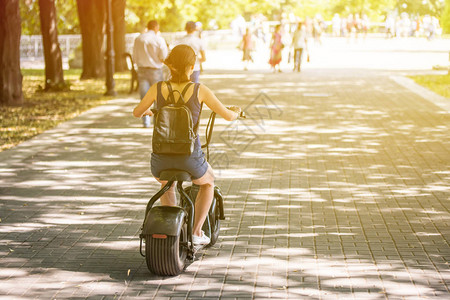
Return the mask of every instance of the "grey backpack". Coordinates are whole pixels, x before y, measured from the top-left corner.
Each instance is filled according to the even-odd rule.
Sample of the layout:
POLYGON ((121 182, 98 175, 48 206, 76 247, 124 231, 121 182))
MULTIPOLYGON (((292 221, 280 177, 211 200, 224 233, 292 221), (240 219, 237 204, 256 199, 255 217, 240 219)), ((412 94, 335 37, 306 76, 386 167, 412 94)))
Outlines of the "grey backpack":
MULTIPOLYGON (((178 91, 173 91, 170 82, 166 82, 169 92, 165 106, 159 108, 155 115, 152 144, 153 153, 157 154, 176 155, 190 155, 194 150, 195 141, 197 137, 197 131, 200 119, 194 127, 191 110, 185 105, 184 97, 188 89, 193 83, 187 84, 181 93, 178 91), (180 97, 178 101, 175 101, 174 92, 180 93, 180 97)), ((160 91, 162 82, 158 82, 158 91, 160 91)))

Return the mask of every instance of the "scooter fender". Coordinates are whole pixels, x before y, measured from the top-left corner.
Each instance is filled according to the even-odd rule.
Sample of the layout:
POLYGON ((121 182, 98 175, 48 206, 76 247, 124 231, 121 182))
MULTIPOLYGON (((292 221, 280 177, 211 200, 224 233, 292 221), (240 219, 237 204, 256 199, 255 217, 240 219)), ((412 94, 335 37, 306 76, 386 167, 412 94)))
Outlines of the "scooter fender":
POLYGON ((184 223, 184 219, 186 215, 186 212, 183 208, 175 206, 176 207, 168 206, 156 206, 151 208, 147 216, 145 224, 143 225, 143 229, 142 234, 146 235, 157 234, 163 234, 171 236, 178 236, 184 223))

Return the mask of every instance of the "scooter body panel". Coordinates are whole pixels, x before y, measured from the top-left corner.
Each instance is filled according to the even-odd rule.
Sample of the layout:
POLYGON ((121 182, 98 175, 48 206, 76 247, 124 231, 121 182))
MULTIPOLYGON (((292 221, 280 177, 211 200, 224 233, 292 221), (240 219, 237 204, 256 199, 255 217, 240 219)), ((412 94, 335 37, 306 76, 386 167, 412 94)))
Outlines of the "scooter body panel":
POLYGON ((144 223, 142 234, 146 235, 155 234, 163 234, 171 236, 178 236, 184 223, 184 219, 186 216, 186 212, 183 208, 175 206, 156 206, 152 207, 148 213, 145 224, 144 223))

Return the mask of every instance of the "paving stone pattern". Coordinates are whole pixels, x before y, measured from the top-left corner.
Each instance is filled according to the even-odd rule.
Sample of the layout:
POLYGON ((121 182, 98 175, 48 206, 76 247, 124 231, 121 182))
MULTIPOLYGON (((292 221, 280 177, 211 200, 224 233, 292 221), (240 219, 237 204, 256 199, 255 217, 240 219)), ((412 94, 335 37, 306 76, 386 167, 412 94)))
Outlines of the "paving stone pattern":
MULTIPOLYGON (((180 276, 164 278, 150 274, 139 252, 139 231, 146 203, 158 187, 149 171, 151 131, 141 128, 141 122, 130 115, 136 99, 114 100, 0 155, 0 299, 25 299, 33 298, 48 299, 80 298, 97 299, 267 299, 449 299, 449 223, 450 159, 449 114, 391 80, 392 72, 350 70, 305 70, 301 74, 227 71, 209 71, 201 77, 227 105, 236 104, 246 108, 248 119, 232 123, 217 119, 211 161, 216 171, 217 182, 226 196, 226 220, 222 222, 221 236, 216 245, 197 254, 196 260, 180 276)), ((206 109, 203 113, 203 131, 209 113, 206 109)))

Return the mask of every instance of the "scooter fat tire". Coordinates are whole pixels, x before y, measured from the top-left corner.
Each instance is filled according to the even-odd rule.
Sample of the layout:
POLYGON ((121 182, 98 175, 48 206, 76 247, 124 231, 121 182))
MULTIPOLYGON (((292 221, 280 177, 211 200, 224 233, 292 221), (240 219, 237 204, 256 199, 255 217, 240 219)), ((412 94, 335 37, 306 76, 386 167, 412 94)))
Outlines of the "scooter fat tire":
POLYGON ((148 269, 154 274, 164 276, 174 276, 180 274, 183 270, 185 266, 185 262, 187 255, 187 248, 180 243, 187 243, 187 233, 184 225, 179 236, 168 236, 164 239, 158 238, 154 238, 150 235, 147 236, 145 245, 146 255, 146 261, 148 269))

